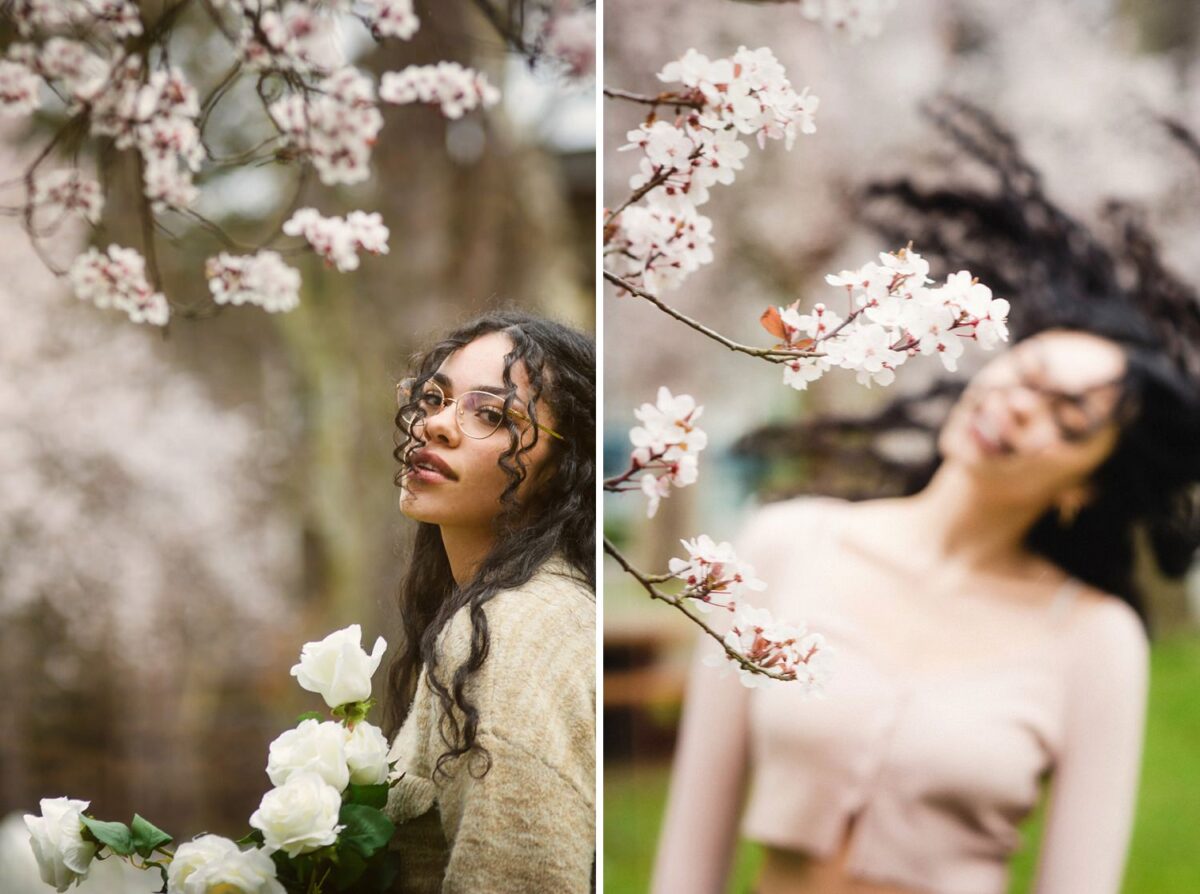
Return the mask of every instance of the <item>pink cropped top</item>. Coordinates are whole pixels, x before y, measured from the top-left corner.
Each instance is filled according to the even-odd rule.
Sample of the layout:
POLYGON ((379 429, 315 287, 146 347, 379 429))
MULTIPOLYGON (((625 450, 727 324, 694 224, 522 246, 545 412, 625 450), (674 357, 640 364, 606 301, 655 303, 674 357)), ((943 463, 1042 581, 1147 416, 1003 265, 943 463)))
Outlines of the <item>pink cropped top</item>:
MULTIPOLYGON (((1038 802, 1042 780, 1051 779, 1051 802, 1038 871, 1037 894, 1118 894, 1133 814, 1139 768, 1147 670, 1147 643, 1137 615, 1117 598, 1078 598, 1082 585, 1070 579, 1052 598, 1014 605, 976 599, 960 625, 969 641, 949 649, 922 646, 920 620, 913 627, 911 606, 896 615, 899 594, 857 590, 845 569, 844 510, 835 500, 802 498, 757 512, 738 549, 769 587, 753 599, 776 617, 822 633, 834 651, 832 673, 823 698, 807 697, 784 682, 749 691, 705 666, 692 674, 655 887, 658 894, 723 892, 728 847, 712 829, 687 832, 687 814, 737 813, 742 790, 747 790, 740 830, 750 840, 828 860, 845 845, 846 870, 856 878, 937 894, 1005 894, 1010 857, 1021 842, 1017 826, 1038 802), (712 782, 714 766, 726 769, 737 782, 712 782), (1004 613, 1020 612, 1020 626, 1009 626, 1004 613), (695 791, 702 772, 710 782, 695 791)), ((952 599, 936 605, 936 612, 958 611, 952 599)))

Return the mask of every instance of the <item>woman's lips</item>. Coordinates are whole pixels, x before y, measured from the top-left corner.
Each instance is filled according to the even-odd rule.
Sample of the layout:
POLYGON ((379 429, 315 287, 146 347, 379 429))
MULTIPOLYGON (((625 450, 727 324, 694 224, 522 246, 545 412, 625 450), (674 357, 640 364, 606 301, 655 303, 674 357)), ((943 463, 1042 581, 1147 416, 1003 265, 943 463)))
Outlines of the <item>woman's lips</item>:
POLYGON ((458 476, 447 463, 435 454, 427 450, 418 450, 410 456, 408 477, 413 480, 428 483, 437 483, 457 480, 458 476))
POLYGON ((1003 437, 998 427, 989 417, 977 413, 971 420, 969 428, 973 440, 984 452, 990 455, 1007 455, 1013 453, 1013 448, 1003 437))

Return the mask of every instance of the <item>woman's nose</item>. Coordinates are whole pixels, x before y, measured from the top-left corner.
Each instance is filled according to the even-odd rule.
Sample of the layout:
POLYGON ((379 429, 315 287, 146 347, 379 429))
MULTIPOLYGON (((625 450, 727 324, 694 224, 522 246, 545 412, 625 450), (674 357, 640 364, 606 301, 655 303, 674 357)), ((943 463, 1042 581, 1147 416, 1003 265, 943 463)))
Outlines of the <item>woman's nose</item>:
POLYGON ((451 401, 447 401, 433 412, 427 412, 424 420, 424 424, 426 440, 436 440, 445 443, 454 443, 459 433, 455 417, 457 406, 451 401))

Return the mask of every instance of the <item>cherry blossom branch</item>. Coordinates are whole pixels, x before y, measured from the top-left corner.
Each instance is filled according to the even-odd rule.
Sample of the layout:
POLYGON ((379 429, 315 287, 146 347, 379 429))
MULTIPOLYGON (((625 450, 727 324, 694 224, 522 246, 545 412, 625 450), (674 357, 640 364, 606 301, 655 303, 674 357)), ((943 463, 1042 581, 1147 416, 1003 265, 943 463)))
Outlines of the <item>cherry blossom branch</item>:
POLYGON ((608 538, 604 538, 604 551, 616 561, 624 571, 634 578, 652 599, 662 601, 678 610, 686 617, 720 645, 728 659, 736 664, 746 673, 786 682, 794 680, 795 674, 767 669, 751 661, 728 644, 724 636, 706 622, 686 605, 687 597, 671 595, 660 590, 657 585, 673 579, 676 575, 650 575, 636 568, 608 538))
POLYGON ((604 87, 603 92, 606 97, 650 106, 654 108, 661 106, 671 106, 677 108, 692 108, 698 110, 703 109, 705 102, 702 96, 689 95, 671 91, 661 93, 655 96, 640 94, 615 88, 604 87))
POLYGON ((797 359, 823 356, 820 352, 804 350, 783 350, 776 348, 761 348, 736 342, 683 313, 649 292, 638 287, 610 271, 604 270, 604 278, 615 286, 647 301, 668 315, 728 349, 737 352, 760 358, 773 363, 784 363, 797 359))

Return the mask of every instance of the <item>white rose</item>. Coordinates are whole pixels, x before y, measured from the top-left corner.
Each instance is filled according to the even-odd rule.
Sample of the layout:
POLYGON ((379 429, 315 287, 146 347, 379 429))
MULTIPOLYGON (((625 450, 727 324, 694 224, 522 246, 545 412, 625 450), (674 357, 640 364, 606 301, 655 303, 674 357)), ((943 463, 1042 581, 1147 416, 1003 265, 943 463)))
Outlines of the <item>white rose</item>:
POLYGON ((388 757, 389 745, 381 730, 365 721, 355 724, 354 730, 346 734, 345 750, 346 760, 350 773, 350 781, 359 785, 373 785, 383 783, 388 777, 388 757))
POLYGON ((303 645, 299 663, 291 668, 291 673, 304 689, 320 694, 331 708, 350 703, 368 700, 371 693, 371 678, 378 667, 386 648, 386 641, 381 637, 376 640, 372 652, 368 655, 361 647, 361 628, 356 624, 331 634, 321 641, 303 645))
POLYGON ((338 817, 341 806, 341 796, 338 790, 328 784, 314 772, 300 772, 292 775, 285 784, 268 792, 249 821, 250 825, 263 832, 265 849, 270 853, 282 849, 291 857, 316 850, 334 843, 341 828, 338 824, 338 817))
POLYGON ((169 894, 209 894, 230 885, 242 894, 286 894, 284 887, 277 881, 274 862, 264 849, 241 850, 235 842, 217 835, 204 835, 178 847, 167 871, 169 894))
POLYGON ((88 808, 90 802, 61 797, 40 800, 41 816, 25 815, 24 820, 30 834, 30 843, 37 861, 42 881, 55 887, 58 892, 65 892, 71 884, 87 877, 91 861, 97 852, 97 844, 83 839, 82 812, 88 808))
POLYGON ((345 727, 333 721, 319 722, 314 719, 306 719, 295 728, 280 735, 270 744, 267 771, 273 785, 282 786, 296 772, 314 772, 341 793, 351 780, 345 751, 346 737, 345 727))

